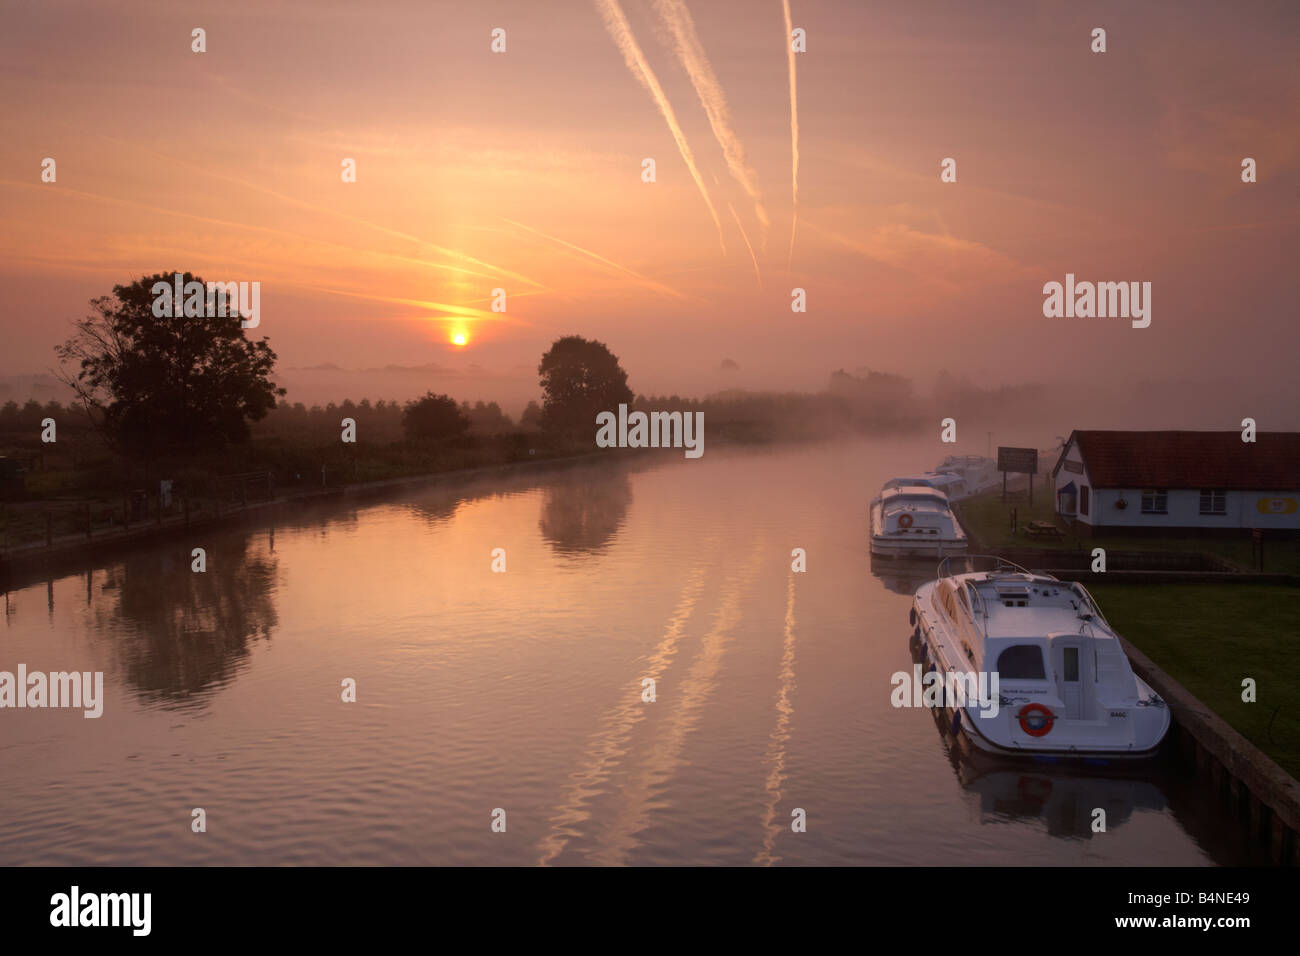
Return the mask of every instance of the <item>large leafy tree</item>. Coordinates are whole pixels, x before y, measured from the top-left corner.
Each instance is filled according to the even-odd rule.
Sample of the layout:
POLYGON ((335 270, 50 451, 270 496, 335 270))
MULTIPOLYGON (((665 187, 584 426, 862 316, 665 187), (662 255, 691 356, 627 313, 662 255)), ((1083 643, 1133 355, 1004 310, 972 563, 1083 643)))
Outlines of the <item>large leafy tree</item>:
POLYGON ((542 425, 549 430, 564 432, 577 432, 595 428, 596 416, 600 411, 615 411, 620 403, 631 403, 634 394, 627 384, 627 373, 622 369, 618 359, 605 344, 574 335, 557 339, 543 356, 538 369, 544 400, 542 411, 542 425))
POLYGON ((470 426, 470 420, 457 405, 454 399, 446 395, 437 395, 429 392, 421 398, 407 403, 403 412, 403 428, 408 439, 449 439, 464 434, 470 426))
MULTIPOLYGON (((276 358, 265 337, 256 342, 246 338, 234 307, 206 309, 199 316, 184 316, 178 306, 170 317, 154 315, 154 283, 172 284, 174 274, 159 274, 113 288, 112 294, 91 300, 92 313, 76 324, 75 334, 56 350, 64 366, 64 378, 100 422, 110 441, 125 451, 152 455, 162 452, 216 448, 248 438, 248 422, 262 419, 286 391, 269 380, 276 358)), ((183 282, 203 281, 185 272, 183 282)))

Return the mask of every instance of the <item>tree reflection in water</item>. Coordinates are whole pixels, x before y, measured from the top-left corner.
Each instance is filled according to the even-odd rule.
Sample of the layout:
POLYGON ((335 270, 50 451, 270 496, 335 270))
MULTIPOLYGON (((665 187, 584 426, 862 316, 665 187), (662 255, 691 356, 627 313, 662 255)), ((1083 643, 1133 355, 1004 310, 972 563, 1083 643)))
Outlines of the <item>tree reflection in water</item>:
POLYGON ((595 552, 607 547, 625 522, 632 498, 631 484, 626 472, 592 468, 581 468, 573 471, 546 487, 539 524, 541 534, 554 551, 560 554, 595 552))
POLYGON ((175 548, 135 553, 109 569, 95 613, 103 633, 112 634, 112 651, 126 683, 142 701, 178 709, 201 708, 212 693, 231 681, 247 658, 253 640, 269 639, 278 622, 274 601, 279 559, 259 546, 254 549, 252 536, 242 535, 206 542, 206 572, 193 572, 189 549, 177 544, 175 548))

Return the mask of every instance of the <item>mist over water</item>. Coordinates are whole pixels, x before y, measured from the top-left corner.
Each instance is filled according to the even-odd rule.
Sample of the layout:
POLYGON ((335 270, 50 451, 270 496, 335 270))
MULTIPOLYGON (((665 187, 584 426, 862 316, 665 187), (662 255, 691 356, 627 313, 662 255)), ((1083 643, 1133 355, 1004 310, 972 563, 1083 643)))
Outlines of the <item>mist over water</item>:
POLYGON ((104 717, 85 721, 79 711, 9 710, 0 751, 0 864, 527 864, 543 863, 1194 864, 1253 862, 1246 833, 1228 813, 1162 764, 1122 776, 1073 776, 1028 763, 974 766, 954 754, 928 711, 890 707, 891 673, 909 670, 908 598, 927 570, 872 569, 867 547, 868 502, 886 478, 934 466, 944 449, 932 440, 834 442, 764 451, 713 450, 691 462, 674 450, 483 482, 438 482, 371 505, 324 505, 286 522, 171 540, 84 572, 19 586, 6 595, 0 668, 104 670, 104 717), (1090 833, 1092 808, 1105 807, 1112 839, 1090 833), (207 573, 189 571, 190 548, 207 548, 207 573), (356 679, 357 704, 340 702, 341 680, 356 679), (206 809, 207 833, 190 832, 192 808, 206 809), (807 573, 791 573, 791 549, 806 549, 807 573), (493 809, 506 809, 507 833, 490 832, 493 809), (807 833, 790 832, 793 809, 807 811, 807 833), (491 550, 505 548, 507 572, 491 572, 491 550), (656 680, 656 702, 642 702, 642 679, 656 680))

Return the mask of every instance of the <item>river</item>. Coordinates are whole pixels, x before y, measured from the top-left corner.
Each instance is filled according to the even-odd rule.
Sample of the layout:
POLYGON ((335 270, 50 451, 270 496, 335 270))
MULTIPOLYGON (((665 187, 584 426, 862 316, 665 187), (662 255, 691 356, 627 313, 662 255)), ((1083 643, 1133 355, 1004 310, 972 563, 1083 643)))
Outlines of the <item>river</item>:
POLYGON ((910 670, 907 577, 873 575, 867 547, 868 501, 887 477, 930 467, 943 455, 936 443, 875 440, 748 451, 711 450, 697 461, 673 451, 501 478, 438 482, 371 503, 336 502, 269 523, 171 540, 6 593, 0 669, 103 671, 104 715, 89 720, 78 710, 0 709, 0 864, 250 864, 1266 864, 1244 827, 1188 774, 1164 761, 1118 777, 1013 763, 975 767, 955 754, 928 711, 890 706, 891 674, 910 670), (206 572, 191 571, 191 550, 206 549, 206 572), (1095 807, 1106 809, 1107 832, 1091 832, 1095 807), (794 548, 806 552, 806 572, 791 571, 794 548), (355 702, 343 702, 346 680, 355 681, 355 702))

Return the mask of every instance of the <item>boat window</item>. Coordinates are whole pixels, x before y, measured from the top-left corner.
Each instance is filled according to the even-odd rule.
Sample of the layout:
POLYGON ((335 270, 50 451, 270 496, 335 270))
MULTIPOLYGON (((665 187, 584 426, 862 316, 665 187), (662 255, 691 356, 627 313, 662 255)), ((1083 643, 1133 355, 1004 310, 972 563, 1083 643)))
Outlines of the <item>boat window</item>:
POLYGON ((1078 682, 1080 678, 1079 675, 1079 648, 1075 647, 1068 647, 1063 649, 1064 680, 1070 682, 1078 682))
POLYGON ((1035 645, 1013 645, 1006 648, 999 654, 997 669, 1000 680, 1020 679, 1045 680, 1045 668, 1041 649, 1035 645))

